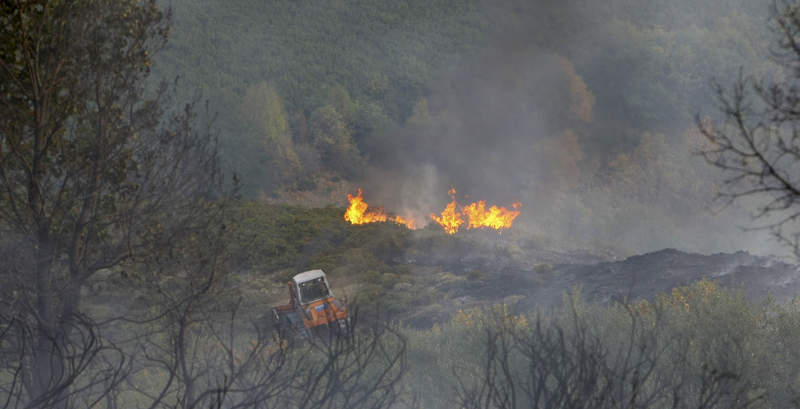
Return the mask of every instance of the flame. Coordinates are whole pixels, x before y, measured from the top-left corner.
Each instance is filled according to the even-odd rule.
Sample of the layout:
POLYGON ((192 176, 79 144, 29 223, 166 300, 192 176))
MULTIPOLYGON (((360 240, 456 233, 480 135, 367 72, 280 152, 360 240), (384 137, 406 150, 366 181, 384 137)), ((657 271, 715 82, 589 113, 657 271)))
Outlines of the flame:
POLYGON ((476 203, 472 203, 462 209, 469 221, 467 227, 469 229, 487 227, 497 230, 501 230, 511 227, 515 218, 520 214, 519 208, 521 207, 521 203, 517 202, 512 204, 512 211, 504 207, 492 206, 487 211, 485 201, 479 201, 476 203))
POLYGON ((431 219, 441 225, 446 232, 451 235, 456 233, 464 222, 461 216, 461 213, 456 210, 457 204, 455 197, 456 192, 455 188, 451 188, 448 192, 451 196, 452 200, 442 212, 438 218, 434 213, 430 214, 431 219))
POLYGON ((389 217, 380 209, 368 211, 368 204, 363 200, 362 191, 359 187, 356 197, 347 193, 347 197, 350 204, 344 215, 345 220, 357 225, 378 222, 385 222, 389 217))
POLYGON ((352 224, 358 225, 361 224, 390 221, 394 223, 404 225, 410 229, 416 229, 416 221, 412 218, 406 218, 399 216, 389 216, 383 212, 381 208, 375 209, 368 209, 369 205, 363 200, 362 191, 359 187, 356 197, 347 193, 347 197, 350 204, 344 215, 344 219, 352 224))
MULTIPOLYGON (((522 203, 518 202, 513 203, 510 209, 493 205, 487 208, 486 202, 482 200, 460 207, 456 200, 456 188, 451 188, 448 192, 452 200, 439 215, 431 213, 430 218, 442 227, 446 233, 452 235, 459 231, 463 225, 467 229, 491 228, 501 232, 505 229, 512 227, 514 219, 519 216, 522 203)), ((363 199, 362 190, 358 189, 357 195, 346 194, 350 204, 344 215, 344 219, 352 224, 363 224, 379 222, 390 222, 406 226, 409 230, 418 228, 415 219, 398 215, 390 216, 383 212, 382 208, 370 209, 368 204, 363 199)))
POLYGON ((411 218, 405 218, 401 216, 395 216, 390 218, 390 221, 395 222, 393 223, 404 225, 409 229, 413 230, 417 228, 415 219, 411 218))
POLYGON ((485 201, 480 201, 471 203, 457 210, 458 205, 455 198, 456 191, 454 187, 447 192, 451 195, 452 200, 438 218, 434 213, 429 216, 445 229, 444 230, 451 235, 455 234, 465 222, 464 217, 467 220, 466 225, 466 229, 491 228, 500 232, 504 229, 510 228, 513 224, 514 219, 521 213, 518 209, 523 205, 519 202, 512 203, 512 211, 504 207, 492 206, 487 210, 485 201))

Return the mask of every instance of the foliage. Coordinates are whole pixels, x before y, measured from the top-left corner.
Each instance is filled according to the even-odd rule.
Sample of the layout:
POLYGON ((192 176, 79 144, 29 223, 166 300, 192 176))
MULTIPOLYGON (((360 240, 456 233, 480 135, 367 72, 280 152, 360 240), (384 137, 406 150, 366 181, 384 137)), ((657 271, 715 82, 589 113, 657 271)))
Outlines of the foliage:
POLYGON ((0 226, 13 240, 2 241, 0 272, 0 308, 7 312, 11 354, 0 363, 4 369, 16 368, 15 377, 24 380, 8 389, 8 405, 31 407, 69 407, 72 394, 84 391, 93 399, 102 399, 110 388, 97 377, 106 370, 112 374, 108 382, 117 383, 119 373, 117 347, 108 345, 94 320, 81 312, 82 297, 91 279, 104 271, 127 268, 140 274, 144 281, 157 285, 177 276, 218 274, 219 241, 225 237, 220 215, 225 206, 214 134, 197 131, 193 103, 174 110, 167 84, 148 91, 144 85, 151 66, 151 54, 165 43, 169 19, 154 2, 90 0, 6 2, 0 6, 0 160, 0 226), (15 254, 19 261, 6 263, 15 254))
POLYGON ((240 268, 249 271, 259 271, 269 273, 280 270, 298 271, 311 266, 321 266, 331 271, 338 266, 352 264, 347 262, 348 254, 340 254, 348 251, 360 253, 379 264, 391 264, 400 251, 407 246, 410 232, 403 227, 387 223, 359 226, 350 225, 343 219, 344 209, 335 207, 319 208, 307 208, 265 204, 252 201, 241 201, 231 214, 231 222, 235 227, 235 258, 240 261, 240 268), (342 264, 335 263, 342 260, 342 264))
MULTIPOLYGON (((172 79, 180 74, 189 90, 200 89, 219 113, 219 127, 224 130, 223 151, 227 164, 244 175, 246 193, 270 192, 295 181, 283 177, 282 163, 262 160, 272 154, 249 136, 237 110, 254 87, 268 82, 282 101, 289 118, 289 130, 295 143, 308 143, 304 122, 316 116, 322 131, 332 130, 333 135, 317 135, 324 145, 318 147, 328 172, 340 172, 349 177, 359 176, 338 159, 364 160, 355 145, 364 146, 373 135, 408 117, 414 103, 423 95, 434 70, 480 42, 481 23, 476 5, 469 1, 415 1, 396 4, 391 2, 345 1, 330 6, 309 2, 275 1, 270 2, 201 0, 172 2, 175 18, 169 50, 159 55, 154 70, 159 78, 172 79)), ((301 167, 313 167, 314 154, 301 167)), ((293 172, 303 174, 304 169, 294 167, 293 172)))
MULTIPOLYGON (((581 236, 581 225, 603 228, 633 217, 671 222, 696 208, 686 201, 710 187, 682 155, 692 140, 679 138, 696 106, 710 103, 702 88, 708 73, 730 79, 740 64, 779 79, 753 87, 773 125, 744 120, 746 79, 722 105, 733 129, 699 123, 715 148, 706 157, 769 191, 779 193, 764 211, 793 209, 797 190, 780 165, 785 157, 796 157, 795 88, 796 57, 797 9, 780 9, 775 20, 789 70, 768 65, 759 17, 750 5, 701 6, 694 14, 673 12, 694 3, 614 0, 602 9, 583 1, 534 7, 526 1, 387 1, 343 0, 331 2, 182 0, 174 2, 177 17, 172 44, 152 65, 151 55, 164 46, 170 17, 151 0, 5 1, 0 8, 0 394, 3 407, 161 406, 386 407, 394 403, 406 368, 406 336, 413 365, 405 386, 409 400, 430 407, 607 407, 623 401, 634 407, 784 407, 799 401, 798 305, 752 305, 737 294, 704 281, 648 301, 589 306, 573 295, 559 308, 518 315, 510 305, 458 312, 451 321, 428 330, 397 331, 390 325, 376 325, 333 342, 292 346, 264 330, 262 316, 240 318, 241 297, 309 268, 323 268, 343 287, 356 286, 358 305, 395 314, 447 314, 448 292, 479 284, 489 276, 480 268, 463 268, 462 254, 480 258, 487 247, 475 236, 449 237, 431 228, 413 232, 389 222, 354 227, 342 220, 342 208, 311 209, 251 201, 283 189, 314 190, 321 180, 359 180, 370 165, 380 168, 410 152, 429 159, 433 150, 449 154, 446 133, 483 132, 469 146, 495 148, 484 124, 490 109, 457 110, 500 89, 524 93, 522 101, 504 98, 493 106, 511 130, 534 110, 544 118, 543 133, 504 147, 530 164, 532 154, 551 159, 515 171, 513 187, 548 193, 540 217, 554 224, 554 214, 570 219, 567 236, 581 236), (179 110, 169 87, 157 81, 181 76, 190 89, 200 89, 219 113, 223 161, 243 174, 249 198, 230 204, 222 191, 215 135, 197 130, 198 120, 212 120, 212 112, 196 113, 192 102, 179 110), (650 209, 660 202, 678 203, 677 210, 650 209), (742 149, 730 136, 738 132, 749 145, 742 149), (469 68, 450 77, 448 68, 461 64, 469 68), (529 93, 535 91, 542 104, 532 108, 529 93), (598 203, 618 210, 604 214, 598 203)), ((489 163, 513 163, 502 150, 480 151, 489 163)), ((520 247, 495 245, 488 253, 521 256, 520 247)), ((473 179, 480 168, 460 176, 473 179)))
POLYGON ((263 152, 267 154, 266 157, 279 172, 279 178, 284 183, 291 180, 291 176, 297 173, 300 161, 295 149, 288 125, 288 117, 282 101, 272 85, 261 82, 248 88, 243 97, 240 110, 243 124, 246 130, 257 143, 263 152))
POLYGON ((690 125, 692 112, 711 102, 705 91, 708 77, 730 78, 742 64, 762 73, 765 69, 765 37, 761 22, 767 8, 730 2, 707 7, 686 6, 697 12, 689 13, 676 4, 653 1, 635 4, 622 0, 601 9, 587 2, 565 5, 556 3, 535 7, 518 0, 484 2, 473 0, 392 3, 348 0, 329 7, 307 2, 185 1, 172 2, 176 16, 171 47, 158 57, 157 76, 170 79, 180 74, 191 89, 201 89, 219 113, 220 127, 225 130, 224 157, 228 164, 245 175, 246 193, 270 192, 284 186, 292 187, 310 173, 337 173, 354 180, 362 175, 354 170, 363 160, 372 161, 385 133, 400 125, 417 126, 421 113, 421 105, 454 64, 482 67, 487 59, 478 52, 488 47, 503 50, 513 48, 517 38, 526 37, 542 53, 558 54, 571 80, 564 93, 574 95, 572 110, 592 131, 592 138, 581 136, 584 151, 615 155, 634 146, 643 132, 665 132, 690 125), (316 117, 318 152, 289 162, 272 160, 274 149, 285 156, 287 142, 265 148, 249 134, 236 107, 252 105, 251 92, 266 83, 284 104, 287 121, 294 144, 309 143, 307 127, 312 116, 316 117), (318 155, 322 157, 323 168, 314 169, 318 155))
POLYGON ((565 297, 562 307, 518 315, 507 305, 458 312, 448 323, 425 330, 407 330, 411 373, 408 379, 408 393, 420 399, 424 407, 554 407, 585 407, 588 398, 598 407, 615 407, 613 402, 634 402, 645 407, 791 407, 798 394, 797 357, 792 335, 797 330, 797 302, 780 305, 768 303, 754 304, 747 301, 740 292, 723 289, 708 281, 701 281, 688 286, 678 288, 651 301, 635 301, 606 305, 585 304, 578 293, 565 297), (528 400, 539 379, 545 383, 539 384, 542 401, 528 400), (507 393, 516 390, 516 398, 507 393), (588 378, 578 378, 584 371, 588 378))
MULTIPOLYGON (((310 340, 292 339, 292 334, 273 330, 259 320, 242 313, 238 305, 224 309, 226 313, 198 314, 188 302, 161 319, 148 322, 148 331, 128 343, 127 351, 139 355, 132 365, 125 385, 115 389, 114 397, 107 401, 109 407, 143 405, 150 407, 187 409, 200 407, 225 408, 326 408, 349 407, 387 408, 398 399, 399 384, 406 371, 406 347, 404 338, 393 327, 374 323, 369 328, 356 324, 358 316, 353 316, 348 335, 315 338, 310 340)), ((204 296, 192 300, 201 301, 204 296)))
POLYGON ((642 228, 630 220, 650 220, 660 228, 635 233, 615 250, 627 254, 686 242, 685 247, 707 251, 733 250, 731 220, 724 216, 711 220, 707 210, 712 183, 698 183, 709 176, 689 154, 694 148, 684 136, 693 129, 692 116, 715 102, 707 91, 709 79, 732 81, 740 67, 758 74, 779 73, 769 55, 766 3, 726 0, 709 5, 675 2, 615 0, 603 8, 587 1, 534 3, 518 0, 486 1, 481 0, 378 2, 344 0, 330 6, 307 1, 181 0, 170 3, 175 16, 170 48, 157 55, 153 69, 156 77, 171 80, 178 75, 190 91, 200 90, 217 116, 223 162, 241 176, 243 196, 280 201, 293 198, 298 191, 318 201, 331 201, 328 186, 396 177, 392 183, 416 185, 421 169, 433 169, 442 183, 501 196, 514 192, 514 199, 537 206, 537 212, 524 211, 520 222, 566 245, 586 236, 583 247, 611 246, 622 230, 642 228), (267 113, 267 104, 281 137, 269 141, 246 120, 250 112, 267 113), (653 138, 672 152, 655 162, 618 160, 653 147, 653 138), (253 99, 254 91, 267 87, 272 97, 253 99), (638 237, 662 229, 660 236, 638 237), (701 233, 714 239, 695 239, 701 233))

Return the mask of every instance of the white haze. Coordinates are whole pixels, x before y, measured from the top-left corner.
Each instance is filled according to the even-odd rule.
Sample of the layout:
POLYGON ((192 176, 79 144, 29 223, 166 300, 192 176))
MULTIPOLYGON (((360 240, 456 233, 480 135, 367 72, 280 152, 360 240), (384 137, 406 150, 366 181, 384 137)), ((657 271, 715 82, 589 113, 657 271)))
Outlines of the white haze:
MULTIPOLYGON (((744 250, 759 254, 788 254, 785 248, 772 239, 768 231, 744 231, 759 224, 750 219, 753 202, 722 207, 713 199, 722 175, 694 154, 704 143, 693 122, 695 114, 716 116, 709 80, 731 81, 739 60, 730 61, 730 66, 705 72, 697 80, 703 87, 683 96, 685 112, 667 112, 676 106, 644 93, 640 106, 623 103, 609 88, 616 82, 629 88, 620 91, 635 92, 625 78, 609 78, 615 70, 624 72, 632 67, 606 67, 595 60, 612 53, 621 40, 613 36, 633 29, 617 21, 589 23, 561 44, 543 45, 535 39, 541 34, 536 27, 510 23, 508 29, 497 29, 496 41, 477 55, 443 71, 434 82, 430 96, 418 103, 407 125, 384 134, 373 162, 377 166, 364 183, 371 201, 396 212, 425 218, 432 209, 442 209, 450 199, 446 189, 455 186, 459 201, 482 200, 503 206, 519 200, 525 204, 515 229, 558 246, 608 251, 622 256, 668 248, 704 253, 744 250), (599 45, 594 51, 575 45, 590 39, 599 45)), ((495 12, 523 21, 536 7, 507 10, 501 6, 495 12)), ((583 8, 575 19, 593 19, 583 8)), ((634 63, 648 70, 652 61, 643 60, 634 63)), ((646 25, 640 29, 648 32, 658 30, 646 25)))

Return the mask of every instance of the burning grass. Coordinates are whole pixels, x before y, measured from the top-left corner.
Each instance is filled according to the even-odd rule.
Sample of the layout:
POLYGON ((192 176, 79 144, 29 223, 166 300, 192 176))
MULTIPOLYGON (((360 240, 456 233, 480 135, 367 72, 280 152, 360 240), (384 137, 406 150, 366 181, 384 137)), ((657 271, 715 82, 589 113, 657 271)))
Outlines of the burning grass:
MULTIPOLYGON (((500 233, 504 230, 512 227, 514 220, 521 214, 522 202, 515 202, 509 208, 493 205, 487 208, 486 202, 482 200, 464 205, 459 205, 456 199, 456 191, 453 187, 447 192, 451 197, 451 202, 438 214, 430 212, 429 218, 441 227, 447 233, 451 235, 456 233, 463 227, 467 229, 493 229, 500 233)), ((415 219, 410 217, 394 216, 387 215, 380 207, 370 209, 368 204, 364 201, 362 189, 358 189, 357 195, 347 194, 349 205, 344 215, 345 220, 355 225, 382 222, 391 222, 402 225, 413 230, 420 227, 415 219)))

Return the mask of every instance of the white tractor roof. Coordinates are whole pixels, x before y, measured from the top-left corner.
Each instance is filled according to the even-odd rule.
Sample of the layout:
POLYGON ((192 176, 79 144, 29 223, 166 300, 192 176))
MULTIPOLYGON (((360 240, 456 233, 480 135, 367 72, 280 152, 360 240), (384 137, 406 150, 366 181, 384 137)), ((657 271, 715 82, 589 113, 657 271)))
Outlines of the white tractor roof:
POLYGON ((301 283, 312 280, 322 277, 326 277, 323 271, 319 269, 315 269, 317 270, 312 270, 297 274, 292 279, 297 283, 301 283))

